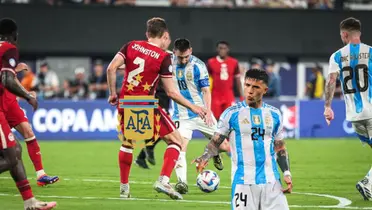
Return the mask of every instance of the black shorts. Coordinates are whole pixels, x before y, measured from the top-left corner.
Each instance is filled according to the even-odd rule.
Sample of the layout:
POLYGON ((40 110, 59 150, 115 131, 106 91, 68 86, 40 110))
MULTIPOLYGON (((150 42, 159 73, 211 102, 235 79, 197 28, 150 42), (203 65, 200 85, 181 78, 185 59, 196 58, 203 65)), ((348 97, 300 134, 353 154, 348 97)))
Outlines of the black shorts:
POLYGON ((157 91, 155 95, 155 99, 156 97, 159 101, 159 106, 163 108, 164 111, 168 114, 169 114, 170 100, 170 99, 165 92, 161 91, 157 91))

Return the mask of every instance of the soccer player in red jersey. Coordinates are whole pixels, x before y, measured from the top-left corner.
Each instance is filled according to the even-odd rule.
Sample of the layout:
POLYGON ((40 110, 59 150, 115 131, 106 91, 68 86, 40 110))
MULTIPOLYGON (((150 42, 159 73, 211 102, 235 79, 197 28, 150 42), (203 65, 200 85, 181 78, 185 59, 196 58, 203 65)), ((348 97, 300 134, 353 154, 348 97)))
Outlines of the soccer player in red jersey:
POLYGON ((229 56, 229 46, 228 42, 224 41, 217 42, 217 48, 218 56, 208 59, 207 65, 209 73, 212 79, 212 111, 217 120, 218 120, 223 111, 235 103, 234 90, 234 80, 236 84, 237 84, 240 96, 240 100, 243 101, 243 95, 240 75, 239 64, 237 60, 229 56))
POLYGON ((25 99, 35 110, 38 106, 37 100, 27 91, 22 87, 16 78, 16 74, 18 62, 18 51, 16 46, 17 36, 18 36, 16 23, 10 19, 6 18, 1 20, 0 21, 0 72, 1 76, 0 93, 0 173, 7 171, 9 171, 16 184, 17 187, 24 201, 24 209, 42 210, 51 209, 56 206, 56 202, 42 202, 35 199, 32 192, 31 187, 27 179, 26 174, 22 160, 21 148, 11 131, 8 115, 10 113, 15 113, 13 109, 19 108, 16 98, 17 96, 25 99))
MULTIPOLYGON (((120 94, 120 98, 129 95, 145 96, 146 95, 154 95, 160 77, 166 94, 177 103, 181 104, 200 116, 204 119, 206 116, 206 110, 191 103, 180 94, 173 81, 170 54, 165 51, 168 47, 170 43, 170 37, 165 20, 160 18, 153 18, 147 21, 147 29, 146 34, 148 41, 132 41, 124 45, 116 55, 109 65, 107 71, 108 82, 110 91, 110 95, 108 100, 111 105, 118 105, 118 97, 116 94, 116 70, 125 64, 125 75, 120 94)), ((174 199, 182 199, 181 195, 173 189, 169 182, 170 177, 180 153, 182 142, 182 138, 169 116, 160 107, 154 110, 154 115, 160 115, 160 136, 168 145, 164 155, 164 160, 159 179, 154 183, 154 189, 158 192, 164 193, 174 199)), ((133 147, 122 144, 119 153, 119 161, 121 182, 120 189, 120 197, 125 198, 129 198, 130 194, 128 181, 131 165, 133 161, 133 147)), ((124 110, 118 108, 119 115, 123 116, 124 110)), ((121 119, 121 130, 124 134, 123 124, 125 124, 121 119)))

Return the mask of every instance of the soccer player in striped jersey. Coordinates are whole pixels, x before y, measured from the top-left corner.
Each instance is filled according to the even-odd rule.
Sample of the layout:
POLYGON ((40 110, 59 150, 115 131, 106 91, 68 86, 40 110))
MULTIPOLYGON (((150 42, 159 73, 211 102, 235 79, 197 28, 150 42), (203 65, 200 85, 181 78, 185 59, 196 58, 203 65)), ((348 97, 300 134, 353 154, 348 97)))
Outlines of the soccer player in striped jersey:
MULTIPOLYGON (((205 64, 198 58, 192 55, 192 48, 189 40, 181 38, 174 41, 174 51, 172 63, 174 76, 173 77, 180 92, 187 100, 196 105, 204 107, 208 110, 205 121, 186 107, 173 102, 173 114, 172 119, 175 123, 177 128, 184 140, 179 158, 177 162, 175 170, 178 178, 178 182, 175 188, 179 193, 183 194, 187 193, 187 173, 186 152, 188 143, 191 139, 194 130, 198 130, 202 132, 206 138, 210 139, 214 132, 217 122, 211 111, 211 95, 209 85, 209 75, 205 64)), ((214 157, 215 167, 221 171, 223 168, 222 161, 218 153, 214 157)), ((225 148, 221 147, 224 151, 228 150, 228 144, 225 142, 225 148)))
POLYGON ((288 154, 284 143, 282 130, 283 128, 283 121, 281 113, 278 109, 263 102, 262 98, 268 89, 268 75, 264 70, 256 69, 251 69, 245 73, 244 88, 245 101, 236 104, 226 109, 222 114, 217 125, 217 129, 210 142, 206 147, 203 155, 193 161, 196 162, 198 171, 202 171, 209 159, 218 153, 219 146, 228 136, 231 148, 232 170, 232 196, 231 201, 232 209, 247 210, 285 210, 289 209, 287 201, 284 192, 291 192, 292 188, 292 182, 289 164, 288 154), (277 162, 284 174, 284 180, 288 188, 283 189, 279 180, 280 177, 276 162, 277 162))
MULTIPOLYGON (((351 121, 352 125, 360 140, 372 147, 372 89, 370 86, 372 82, 372 50, 371 46, 362 43, 360 38, 361 34, 361 22, 357 19, 351 17, 344 20, 340 23, 340 30, 341 40, 346 45, 331 55, 329 62, 329 69, 325 92, 325 106, 324 115, 328 125, 334 119, 334 115, 331 104, 336 87, 336 81, 339 76, 342 85, 342 89, 346 105, 346 120, 351 121)), ((365 177, 355 185, 365 200, 372 200, 371 192, 372 188, 372 167, 365 177)))

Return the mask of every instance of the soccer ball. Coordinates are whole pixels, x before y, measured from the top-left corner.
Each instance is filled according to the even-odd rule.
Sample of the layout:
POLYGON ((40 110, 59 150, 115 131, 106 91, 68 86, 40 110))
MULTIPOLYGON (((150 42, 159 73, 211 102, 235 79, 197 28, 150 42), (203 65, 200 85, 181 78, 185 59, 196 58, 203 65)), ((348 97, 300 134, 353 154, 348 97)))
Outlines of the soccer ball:
POLYGON ((205 170, 198 175, 197 180, 197 186, 204 192, 209 193, 214 191, 217 190, 220 182, 220 179, 216 172, 215 172, 211 170, 205 170))

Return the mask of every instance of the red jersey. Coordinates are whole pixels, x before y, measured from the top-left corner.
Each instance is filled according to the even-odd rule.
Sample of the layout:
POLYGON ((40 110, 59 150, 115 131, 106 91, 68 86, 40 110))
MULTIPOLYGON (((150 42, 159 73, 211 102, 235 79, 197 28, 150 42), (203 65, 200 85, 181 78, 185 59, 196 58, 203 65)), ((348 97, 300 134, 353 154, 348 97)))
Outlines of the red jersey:
POLYGON ((172 73, 171 62, 170 54, 166 52, 157 46, 146 41, 131 41, 122 47, 118 53, 120 55, 125 59, 125 73, 120 94, 120 98, 124 97, 124 95, 154 95, 155 93, 159 78, 159 77, 172 77, 172 73))
POLYGON ((207 64, 209 73, 213 80, 212 87, 212 96, 214 95, 216 97, 221 96, 226 97, 226 95, 230 98, 234 98, 234 78, 236 77, 240 77, 239 65, 237 60, 229 56, 224 60, 221 59, 217 56, 209 59, 207 64))
MULTIPOLYGON (((8 42, 0 42, 0 74, 4 71, 9 71, 15 74, 16 74, 15 69, 15 68, 18 64, 18 60, 19 56, 18 51, 16 46, 8 42)), ((0 84, 0 111, 7 111, 12 103, 17 101, 16 96, 4 88, 2 84, 0 84)))

